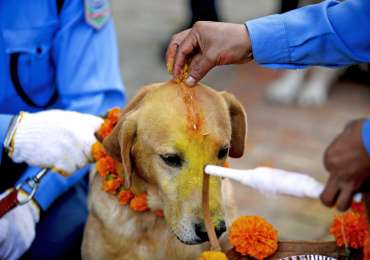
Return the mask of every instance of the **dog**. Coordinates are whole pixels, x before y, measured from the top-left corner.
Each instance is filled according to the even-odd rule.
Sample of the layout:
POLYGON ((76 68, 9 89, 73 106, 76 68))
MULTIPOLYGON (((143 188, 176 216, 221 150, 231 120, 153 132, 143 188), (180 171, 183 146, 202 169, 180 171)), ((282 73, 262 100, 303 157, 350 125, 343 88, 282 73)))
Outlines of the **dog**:
MULTIPOLYGON (((151 211, 162 209, 165 217, 160 219, 151 212, 139 213, 132 211, 129 207, 120 205, 115 197, 101 190, 102 177, 92 172, 88 200, 89 214, 83 238, 82 251, 82 259, 196 259, 202 251, 209 249, 208 237, 204 225, 202 205, 201 203, 203 170, 206 164, 223 165, 228 156, 237 158, 243 156, 247 127, 246 114, 240 102, 232 95, 226 92, 218 92, 202 84, 189 88, 183 84, 170 81, 146 86, 138 93, 122 112, 119 121, 110 134, 103 141, 104 148, 114 159, 122 163, 125 179, 134 193, 147 192, 147 200, 151 211)), ((210 199, 209 203, 212 220, 217 235, 220 236, 226 229, 227 216, 223 201, 226 192, 220 178, 210 177, 209 192, 210 199)))

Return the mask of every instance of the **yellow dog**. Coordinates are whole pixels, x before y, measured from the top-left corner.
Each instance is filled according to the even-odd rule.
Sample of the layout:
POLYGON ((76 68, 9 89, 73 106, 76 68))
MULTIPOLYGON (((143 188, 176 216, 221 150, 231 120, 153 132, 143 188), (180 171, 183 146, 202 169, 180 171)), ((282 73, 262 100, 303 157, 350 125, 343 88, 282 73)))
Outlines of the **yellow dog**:
MULTIPOLYGON (((142 89, 123 111, 118 123, 111 133, 103 142, 104 147, 111 156, 122 163, 125 177, 134 193, 148 192, 148 205, 152 210, 163 209, 164 218, 158 218, 152 212, 140 213, 132 211, 129 207, 120 205, 115 197, 101 190, 101 177, 94 174, 91 179, 91 188, 89 196, 89 205, 90 213, 85 230, 82 253, 84 259, 195 259, 204 250, 208 249, 208 237, 204 226, 202 206, 201 202, 203 170, 206 164, 223 165, 228 156, 239 157, 243 156, 246 131, 246 115, 243 108, 234 96, 226 92, 218 92, 200 83, 194 88, 189 88, 181 83, 167 82, 147 86, 142 89)), ((210 177, 210 210, 216 233, 219 237, 226 229, 220 178, 210 177)))

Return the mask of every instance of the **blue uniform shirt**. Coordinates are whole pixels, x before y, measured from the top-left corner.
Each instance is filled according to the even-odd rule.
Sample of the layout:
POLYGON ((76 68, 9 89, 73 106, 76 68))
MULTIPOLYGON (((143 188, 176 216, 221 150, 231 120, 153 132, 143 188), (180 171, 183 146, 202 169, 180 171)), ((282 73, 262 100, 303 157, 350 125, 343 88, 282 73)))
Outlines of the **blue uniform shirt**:
MULTIPOLYGON (((98 31, 85 22, 83 0, 65 0, 62 9, 58 13, 56 1, 46 0, 20 1, 14 0, 0 1, 0 142, 3 143, 11 117, 21 111, 35 112, 43 110, 42 106, 52 99, 52 105, 48 107, 101 115, 114 106, 123 106, 125 97, 119 70, 118 53, 113 23, 111 19, 98 31), (36 106, 31 105, 19 96, 15 88, 15 84, 20 85, 26 94, 36 106), (57 92, 55 103, 52 97, 57 92)), ((87 172, 86 168, 79 171, 70 177, 65 178, 57 174, 49 174, 43 180, 36 199, 44 210, 48 208, 53 201, 65 191, 76 183, 87 172)), ((39 169, 30 166, 23 175, 22 179, 35 174, 39 169)), ((9 172, 0 174, 13 174, 9 172)), ((2 150, 0 148, 0 159, 2 150)))
MULTIPOLYGON (((288 68, 293 69, 306 67, 312 65, 321 65, 331 67, 339 67, 359 63, 370 63, 370 0, 354 0, 338 1, 328 0, 318 4, 308 6, 282 14, 272 15, 245 22, 246 24, 252 44, 253 55, 256 62, 263 66, 271 68, 288 68)), ((367 120, 363 126, 362 135, 364 145, 370 156, 370 120, 367 120)))

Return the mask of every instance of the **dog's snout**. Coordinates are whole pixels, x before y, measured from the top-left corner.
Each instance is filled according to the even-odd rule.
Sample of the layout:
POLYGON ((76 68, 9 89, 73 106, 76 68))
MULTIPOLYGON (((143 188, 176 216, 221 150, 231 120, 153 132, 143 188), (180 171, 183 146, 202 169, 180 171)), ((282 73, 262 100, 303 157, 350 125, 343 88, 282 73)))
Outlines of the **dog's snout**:
MULTIPOLYGON (((201 242, 204 242, 209 240, 208 235, 206 231, 205 225, 202 223, 199 223, 195 224, 195 232, 201 242)), ((220 237, 222 233, 226 231, 226 226, 225 221, 221 220, 215 228, 215 232, 218 238, 219 237, 220 237)))

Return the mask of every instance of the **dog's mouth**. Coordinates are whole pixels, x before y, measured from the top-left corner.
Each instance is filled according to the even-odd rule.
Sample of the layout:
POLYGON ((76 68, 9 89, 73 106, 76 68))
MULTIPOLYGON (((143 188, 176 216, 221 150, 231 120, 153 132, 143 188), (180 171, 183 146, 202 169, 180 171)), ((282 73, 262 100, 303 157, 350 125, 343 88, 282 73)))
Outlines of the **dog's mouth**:
POLYGON ((182 239, 177 235, 175 234, 178 240, 184 244, 189 245, 194 245, 200 244, 202 243, 207 241, 202 241, 201 239, 197 239, 189 241, 186 241, 182 239))
POLYGON ((170 229, 171 231, 176 237, 180 242, 186 245, 195 245, 200 244, 207 241, 204 241, 200 238, 195 235, 195 234, 191 236, 187 237, 189 239, 184 239, 184 237, 179 235, 171 228, 170 229))

